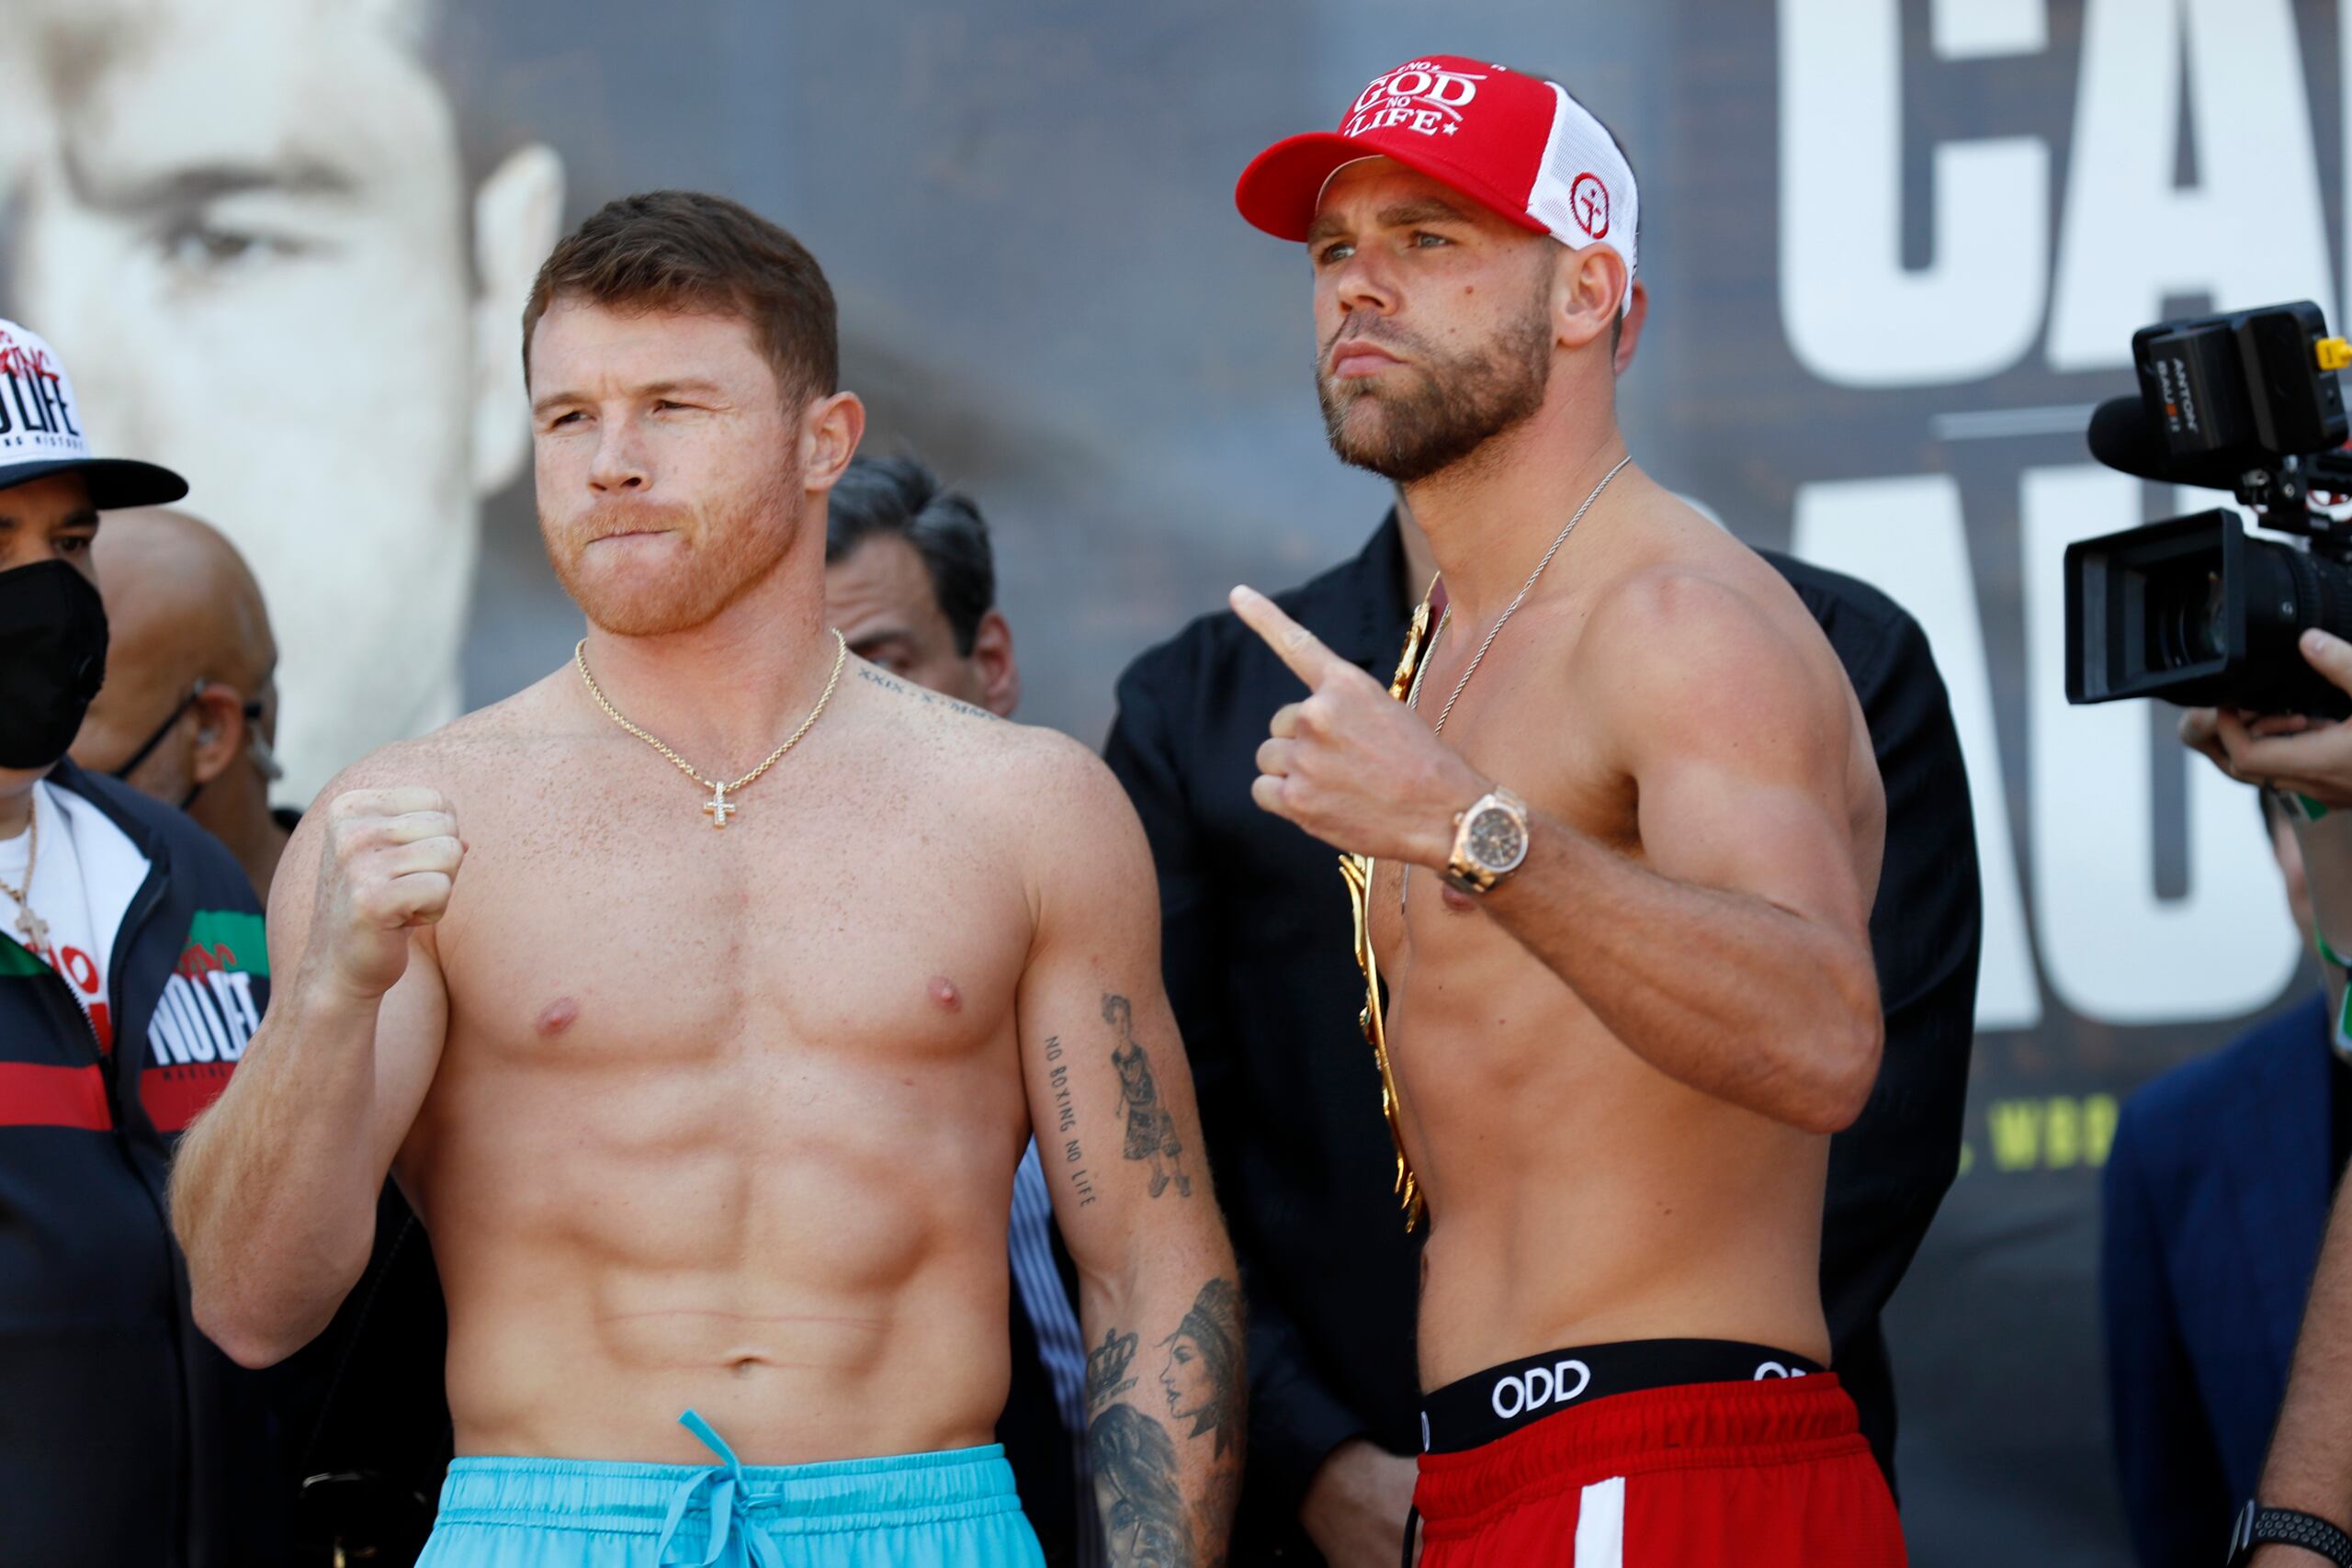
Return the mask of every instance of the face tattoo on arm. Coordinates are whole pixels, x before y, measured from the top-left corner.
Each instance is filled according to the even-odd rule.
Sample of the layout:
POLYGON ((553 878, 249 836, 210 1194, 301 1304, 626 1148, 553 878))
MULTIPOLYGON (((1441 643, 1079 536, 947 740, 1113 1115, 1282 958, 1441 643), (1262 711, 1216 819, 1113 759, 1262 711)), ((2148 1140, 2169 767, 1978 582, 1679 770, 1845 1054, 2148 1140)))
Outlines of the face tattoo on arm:
POLYGON ((1096 1489, 1107 1500, 1104 1519, 1111 1562, 1122 1568, 1181 1568, 1193 1562, 1193 1541, 1178 1481, 1175 1445, 1163 1424, 1127 1403, 1107 1403, 1136 1384, 1126 1373, 1138 1348, 1136 1334, 1106 1334, 1103 1344, 1089 1356, 1088 1382, 1091 1418, 1086 1440, 1096 1489))
POLYGON ((1226 1279, 1214 1279, 1205 1283, 1177 1331, 1162 1343, 1169 1354, 1159 1375, 1173 1419, 1193 1421, 1187 1438, 1213 1436, 1215 1455, 1220 1456, 1240 1440, 1240 1387, 1244 1343, 1240 1296, 1236 1283, 1226 1279))

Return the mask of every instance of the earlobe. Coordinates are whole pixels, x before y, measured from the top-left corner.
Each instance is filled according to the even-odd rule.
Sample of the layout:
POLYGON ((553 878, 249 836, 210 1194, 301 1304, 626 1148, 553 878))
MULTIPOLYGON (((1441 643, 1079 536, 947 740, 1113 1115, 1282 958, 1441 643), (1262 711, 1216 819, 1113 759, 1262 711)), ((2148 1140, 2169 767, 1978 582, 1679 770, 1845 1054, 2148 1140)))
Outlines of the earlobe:
POLYGON ((1568 349, 1579 349, 1609 333, 1619 320, 1618 307, 1628 283, 1621 258, 1611 247, 1595 244, 1571 254, 1562 271, 1558 298, 1560 343, 1568 349))
POLYGON ((474 259, 479 288, 473 306, 472 477, 476 494, 487 497, 515 479, 528 450, 530 428, 521 358, 521 315, 536 274, 558 238, 564 191, 564 170, 558 153, 543 144, 532 144, 511 154, 480 185, 473 200, 474 259))
POLYGON ((198 696, 195 710, 198 725, 189 765, 192 784, 207 784, 225 773, 243 745, 247 722, 237 698, 229 690, 209 684, 198 696))
POLYGON ((830 491, 852 460, 865 431, 865 412, 862 400, 854 392, 841 391, 810 406, 804 441, 804 485, 811 491, 830 491))
POLYGON ((1019 705, 1021 681, 1009 623, 1001 611, 992 608, 984 615, 975 633, 972 656, 982 676, 984 706, 997 716, 1010 718, 1019 705))

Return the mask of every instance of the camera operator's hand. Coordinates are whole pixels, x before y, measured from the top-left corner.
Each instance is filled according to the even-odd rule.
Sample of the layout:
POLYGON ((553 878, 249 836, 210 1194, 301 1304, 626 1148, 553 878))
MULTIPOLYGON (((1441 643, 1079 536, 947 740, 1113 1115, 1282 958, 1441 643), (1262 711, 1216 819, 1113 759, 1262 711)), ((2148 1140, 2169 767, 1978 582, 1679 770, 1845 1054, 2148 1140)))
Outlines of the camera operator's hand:
MULTIPOLYGON (((2352 720, 2331 721, 2295 716, 2256 716, 2233 710, 2204 708, 2184 712, 2179 727, 2182 742, 2208 756, 2233 778, 2301 794, 2331 807, 2352 807, 2352 720)), ((2352 644, 2316 628, 2302 633, 2299 648, 2312 667, 2336 686, 2352 694, 2352 644)))

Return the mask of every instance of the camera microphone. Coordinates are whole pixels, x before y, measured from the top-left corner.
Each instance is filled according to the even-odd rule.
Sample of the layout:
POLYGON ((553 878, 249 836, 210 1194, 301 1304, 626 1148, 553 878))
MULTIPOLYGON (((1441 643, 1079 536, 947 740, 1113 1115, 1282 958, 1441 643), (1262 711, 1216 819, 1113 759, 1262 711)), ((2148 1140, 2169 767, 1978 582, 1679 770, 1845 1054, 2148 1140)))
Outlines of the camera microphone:
POLYGON ((2235 465, 2225 459, 2184 459, 2174 456, 2159 427, 2148 419, 2141 395, 2128 394, 2105 400, 2094 410, 2086 436, 2090 454, 2104 466, 2150 480, 2222 490, 2233 489, 2240 476, 2235 465))
POLYGON ((2218 705, 2335 717, 2352 715, 2352 697, 2314 672, 2297 650, 2300 633, 2313 626, 2352 637, 2352 526, 2312 507, 2312 494, 2352 495, 2352 453, 2343 450, 2352 428, 2336 373, 2352 367, 2352 344, 2328 335, 2323 311, 2309 300, 2239 312, 2158 323, 2133 333, 2132 355, 2140 392, 2098 403, 2086 428, 2087 449, 2101 464, 2146 481, 2233 492, 2267 530, 2302 535, 2309 547, 2251 536, 2238 513, 2217 507, 2066 546, 2067 700, 2080 704, 2155 696, 2185 705, 2218 705))

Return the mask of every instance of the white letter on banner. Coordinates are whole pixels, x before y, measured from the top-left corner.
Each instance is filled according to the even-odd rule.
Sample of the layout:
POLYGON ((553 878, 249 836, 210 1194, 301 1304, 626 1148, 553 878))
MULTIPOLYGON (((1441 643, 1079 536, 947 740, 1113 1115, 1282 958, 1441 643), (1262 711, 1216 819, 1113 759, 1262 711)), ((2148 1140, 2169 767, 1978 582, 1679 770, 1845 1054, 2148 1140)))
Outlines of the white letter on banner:
POLYGON ((1946 474, 1807 483, 1796 494, 1792 552, 1804 559, 1871 582, 1912 614, 1926 633, 1946 686, 1968 776, 1983 895, 1983 950, 1976 997, 1976 1026, 1981 1032, 2031 1028, 2041 1019, 2041 1000, 2025 920, 1980 621, 1957 486, 1946 474))
POLYGON ((2140 525, 2140 481, 2095 465, 2028 469, 2022 482, 2033 900, 2042 960, 2052 991, 2078 1014, 2113 1024, 2143 1024, 2243 1015, 2273 1000, 2296 972, 2300 945, 2248 786, 2232 780, 2200 758, 2187 754, 2188 892, 2175 901, 2157 897, 2153 860, 2153 791, 2149 703, 2137 700, 2076 708, 2065 702, 2064 552, 2069 542, 2140 525))
POLYGON ((2088 0, 2049 343, 2050 364, 2063 372, 2128 365, 2131 334, 2163 315, 2167 296, 2208 294, 2218 310, 2305 299, 2326 305, 2333 296, 2308 103, 2293 17, 2286 0, 2088 0), (2174 186, 2184 64, 2197 186, 2174 186))
POLYGON ((1935 0, 1930 8, 1931 46, 1939 60, 1969 60, 2045 52, 2048 47, 2047 0, 1935 0))
MULTIPOLYGON (((2015 364, 2030 351, 2042 322, 2048 264, 2048 148, 2039 137, 2012 137, 1939 146, 1933 160, 1933 259, 1916 273, 1902 266, 1902 116, 1899 0, 1781 0, 1779 17, 1780 269, 1781 311, 1792 351, 1810 373, 1830 383, 1864 387, 1937 384, 1987 377, 2015 364)), ((1973 32, 1966 41, 1975 51, 1986 41, 1973 32)))

